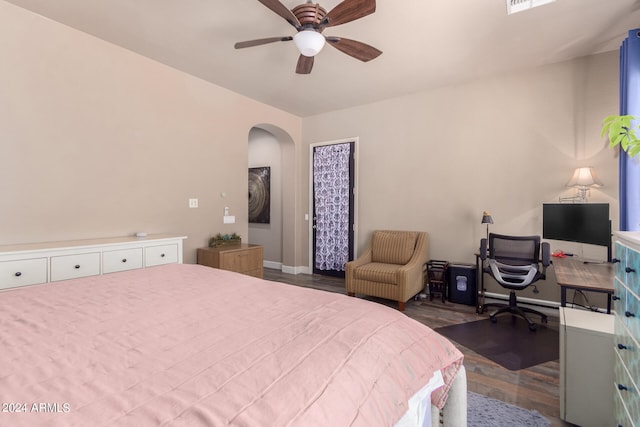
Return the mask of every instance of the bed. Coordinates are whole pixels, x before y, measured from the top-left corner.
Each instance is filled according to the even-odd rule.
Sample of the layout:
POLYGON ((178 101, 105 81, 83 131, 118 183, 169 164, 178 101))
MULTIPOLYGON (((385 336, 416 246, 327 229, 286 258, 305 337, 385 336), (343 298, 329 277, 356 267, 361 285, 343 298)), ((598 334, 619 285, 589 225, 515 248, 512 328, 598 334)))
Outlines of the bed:
POLYGON ((0 425, 25 426, 384 426, 427 425, 444 414, 444 425, 466 425, 466 386, 461 354, 448 340, 396 310, 375 303, 338 294, 277 283, 199 265, 173 264, 13 289, 0 293, 0 425))

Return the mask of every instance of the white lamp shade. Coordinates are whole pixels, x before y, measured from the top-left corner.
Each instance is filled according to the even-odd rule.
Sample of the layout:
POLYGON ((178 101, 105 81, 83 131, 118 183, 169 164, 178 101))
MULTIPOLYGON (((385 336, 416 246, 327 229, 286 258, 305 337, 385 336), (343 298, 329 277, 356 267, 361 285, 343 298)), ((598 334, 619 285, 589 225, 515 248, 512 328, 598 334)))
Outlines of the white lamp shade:
POLYGON ((567 187, 599 187, 603 185, 601 181, 598 178, 593 167, 584 167, 580 168, 576 168, 572 177, 567 184, 567 187))
POLYGON ((320 33, 316 31, 312 30, 303 30, 295 34, 293 38, 296 46, 302 55, 309 57, 312 57, 316 55, 321 51, 325 44, 325 40, 324 36, 320 33))

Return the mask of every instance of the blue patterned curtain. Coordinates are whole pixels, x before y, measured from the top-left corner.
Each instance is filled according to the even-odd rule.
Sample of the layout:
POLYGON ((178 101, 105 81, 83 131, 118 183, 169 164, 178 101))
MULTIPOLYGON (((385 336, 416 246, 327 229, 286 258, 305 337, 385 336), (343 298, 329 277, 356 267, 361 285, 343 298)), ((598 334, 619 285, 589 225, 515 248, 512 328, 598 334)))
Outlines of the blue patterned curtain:
POLYGON ((349 255, 349 239, 350 165, 351 147, 349 143, 315 147, 313 162, 314 173, 313 182, 315 198, 316 232, 315 259, 315 268, 321 270, 344 271, 349 255))
MULTIPOLYGON (((640 28, 629 31, 628 38, 624 40, 620 50, 620 115, 640 116, 640 28)), ((640 160, 636 158, 631 158, 621 149, 619 161, 620 230, 627 231, 640 231, 640 160)))

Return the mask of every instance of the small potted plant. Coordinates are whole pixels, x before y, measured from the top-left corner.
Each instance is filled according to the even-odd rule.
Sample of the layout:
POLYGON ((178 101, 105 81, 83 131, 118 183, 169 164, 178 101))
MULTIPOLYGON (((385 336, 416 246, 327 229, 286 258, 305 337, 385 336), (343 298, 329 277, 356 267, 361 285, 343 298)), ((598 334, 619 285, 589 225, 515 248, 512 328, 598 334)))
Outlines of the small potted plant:
POLYGON ((215 236, 210 238, 209 243, 209 247, 213 247, 225 245, 240 244, 241 242, 241 236, 235 233, 230 234, 226 234, 222 235, 221 233, 216 234, 215 236))
POLYGON ((636 134, 636 129, 640 129, 640 125, 637 124, 640 118, 630 115, 607 116, 603 121, 601 136, 607 135, 609 139, 609 144, 611 148, 620 145, 624 151, 628 153, 629 156, 634 157, 640 153, 640 141, 636 134))

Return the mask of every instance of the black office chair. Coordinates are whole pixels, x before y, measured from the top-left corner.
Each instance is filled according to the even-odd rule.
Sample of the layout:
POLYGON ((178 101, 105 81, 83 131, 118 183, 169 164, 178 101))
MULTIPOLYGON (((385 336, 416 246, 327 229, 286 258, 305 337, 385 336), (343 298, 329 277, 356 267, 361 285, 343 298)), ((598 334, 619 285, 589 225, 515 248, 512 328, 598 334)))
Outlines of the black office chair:
MULTIPOLYGON (((490 233, 487 253, 487 238, 481 239, 480 255, 483 262, 483 272, 490 274, 501 286, 510 290, 509 304, 494 303, 486 304, 485 307, 493 306, 499 308, 490 315, 491 322, 497 322, 496 316, 503 313, 510 313, 521 317, 526 320, 531 331, 536 330, 537 325, 529 318, 528 314, 533 314, 541 316, 541 321, 547 324, 547 316, 542 313, 532 309, 518 306, 515 291, 524 289, 539 280, 546 278, 546 269, 550 264, 550 245, 544 241, 541 245, 540 236, 509 236, 490 233), (540 250, 542 246, 542 259, 540 259, 540 250)), ((533 293, 538 293, 536 288, 533 293)))

